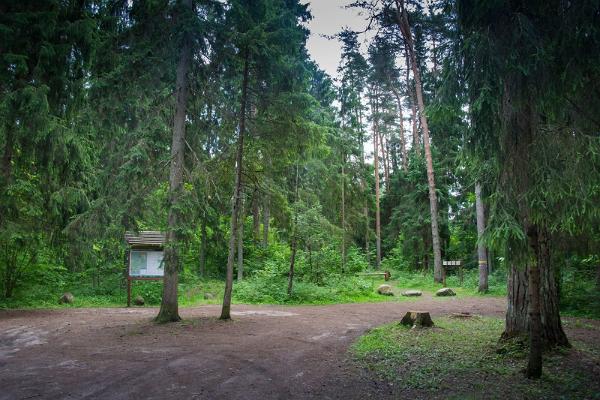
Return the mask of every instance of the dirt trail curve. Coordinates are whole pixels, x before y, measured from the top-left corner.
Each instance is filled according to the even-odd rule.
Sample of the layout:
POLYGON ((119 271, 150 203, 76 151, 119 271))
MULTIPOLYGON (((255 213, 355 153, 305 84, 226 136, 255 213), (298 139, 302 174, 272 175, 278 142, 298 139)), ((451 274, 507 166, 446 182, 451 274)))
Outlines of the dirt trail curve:
POLYGON ((367 329, 399 318, 410 309, 429 310, 433 316, 457 312, 470 312, 483 315, 503 316, 505 308, 504 298, 460 298, 440 299, 425 298, 412 302, 397 302, 294 307, 237 305, 233 307, 233 322, 218 321, 219 306, 205 306, 180 310, 185 322, 160 326, 150 323, 157 310, 152 308, 130 309, 73 309, 0 312, 0 399, 290 399, 294 398, 345 399, 386 398, 392 395, 385 385, 372 381, 348 360, 347 347, 367 329))

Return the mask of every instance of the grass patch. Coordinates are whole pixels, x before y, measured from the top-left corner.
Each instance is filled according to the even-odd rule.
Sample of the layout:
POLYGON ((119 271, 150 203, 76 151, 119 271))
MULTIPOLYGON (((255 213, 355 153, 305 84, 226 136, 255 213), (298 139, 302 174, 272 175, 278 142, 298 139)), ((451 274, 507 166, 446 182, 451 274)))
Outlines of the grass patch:
POLYGON ((522 371, 526 364, 527 349, 517 343, 505 345, 499 350, 498 340, 503 328, 503 320, 495 318, 482 318, 460 319, 436 318, 434 329, 412 330, 397 323, 385 325, 374 329, 358 339, 351 350, 357 361, 378 378, 390 382, 398 391, 407 393, 416 392, 430 398, 471 398, 502 399, 510 398, 581 399, 600 398, 600 387, 591 369, 577 363, 580 368, 573 368, 572 359, 576 352, 587 352, 585 348, 578 346, 574 349, 545 355, 544 375, 540 381, 530 381, 524 378, 522 371))

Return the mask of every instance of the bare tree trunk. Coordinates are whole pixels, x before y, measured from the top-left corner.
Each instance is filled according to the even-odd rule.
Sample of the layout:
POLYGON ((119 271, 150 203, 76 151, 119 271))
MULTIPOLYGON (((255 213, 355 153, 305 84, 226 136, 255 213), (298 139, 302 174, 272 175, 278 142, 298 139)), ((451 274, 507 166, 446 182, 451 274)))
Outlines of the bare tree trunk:
POLYGON ((243 236, 244 230, 244 207, 243 192, 241 193, 242 199, 240 207, 241 208, 240 213, 238 224, 237 237, 237 280, 240 281, 243 279, 243 265, 244 257, 243 244, 244 234, 243 236))
POLYGON ((253 228, 253 238, 254 244, 258 244, 260 239, 260 221, 259 198, 259 191, 255 190, 252 197, 252 206, 253 228))
POLYGON ((232 209, 230 225, 230 229, 231 233, 229 243, 227 266, 225 291, 220 319, 230 319, 231 299, 233 284, 233 269, 238 222, 241 203, 243 160, 244 139, 246 123, 247 97, 249 81, 249 49, 245 49, 242 86, 242 92, 240 108, 240 114, 239 131, 236 161, 236 176, 234 193, 232 199, 232 209))
POLYGON ((384 172, 384 176, 386 188, 388 187, 389 183, 389 164, 388 155, 386 150, 385 137, 386 136, 379 132, 379 145, 381 153, 381 157, 383 162, 384 172))
POLYGON ((398 10, 397 14, 398 22, 408 48, 411 63, 415 82, 415 89, 417 97, 417 102, 419 109, 427 167, 427 172, 429 191, 431 220, 432 240, 434 260, 434 281, 440 283, 443 279, 443 275, 441 253, 441 247, 438 223, 438 208, 434 174, 429 132, 428 123, 425 113, 421 79, 414 48, 412 36, 408 20, 408 15, 405 9, 403 0, 395 0, 398 10))
POLYGON ((379 135, 378 112, 378 108, 375 103, 374 112, 374 130, 373 134, 374 142, 374 165, 375 187, 376 216, 376 268, 380 268, 381 256, 381 245, 380 222, 380 206, 379 202, 380 192, 379 165, 378 142, 379 135))
POLYGON ((488 267, 486 249, 481 240, 485 230, 485 220, 484 207, 481 195, 481 186, 478 181, 475 185, 476 209, 477 230, 478 236, 478 242, 477 247, 478 253, 479 275, 479 283, 478 292, 484 293, 488 291, 488 267))
POLYGON ((291 254, 289 271, 288 278, 288 288, 287 290, 288 296, 291 296, 293 289, 293 282, 295 270, 295 262, 297 247, 297 225, 298 215, 297 204, 299 196, 298 185, 299 187, 299 166, 297 161, 296 168, 295 195, 295 200, 294 204, 295 208, 294 213, 294 218, 292 230, 291 245, 291 254))
POLYGON ((406 139, 404 135, 403 116, 402 104, 400 95, 397 89, 390 85, 391 86, 396 98, 399 118, 399 139, 401 148, 402 160, 402 166, 404 171, 407 171, 407 156, 406 143, 406 139))
POLYGON ((265 193, 263 201, 263 233, 262 246, 266 249, 268 246, 269 229, 270 217, 270 197, 269 193, 265 193))
MULTIPOLYGON (((164 254, 165 265, 164 270, 163 291, 160 310, 155 320, 159 322, 166 322, 179 321, 180 317, 178 313, 178 276, 179 264, 177 244, 178 240, 177 234, 178 218, 177 206, 181 195, 183 181, 185 142, 185 134, 186 112, 188 100, 189 84, 188 74, 191 67, 192 43, 189 33, 187 31, 184 36, 176 74, 176 107, 173 125, 169 187, 169 201, 168 224, 164 254)), ((192 0, 185 0, 184 5, 193 13, 192 0)))
MULTIPOLYGON (((370 267, 369 240, 370 242, 369 233, 369 223, 368 202, 365 198, 363 209, 365 235, 364 239, 365 243, 365 251, 367 259, 367 263, 370 267)), ((364 139, 362 117, 362 113, 359 108, 357 115, 359 123, 360 131, 360 156, 361 164, 364 168, 365 162, 364 139)), ((360 181, 360 186, 361 192, 364 196, 366 192, 366 187, 364 175, 360 181)))
POLYGON ((207 241, 206 218, 207 217, 203 217, 201 224, 201 239, 199 255, 199 274, 202 278, 206 276, 206 259, 207 241))
POLYGON ((405 46, 404 53, 405 51, 406 75, 406 82, 407 90, 410 95, 411 110, 412 140, 412 148, 416 154, 420 154, 420 148, 418 132, 417 119, 417 115, 416 102, 414 90, 411 90, 410 79, 410 61, 407 46, 405 46))
POLYGON ((341 250, 342 256, 341 264, 341 269, 342 275, 345 271, 346 255, 346 231, 345 208, 345 161, 345 154, 342 158, 341 175, 341 221, 342 233, 341 250))

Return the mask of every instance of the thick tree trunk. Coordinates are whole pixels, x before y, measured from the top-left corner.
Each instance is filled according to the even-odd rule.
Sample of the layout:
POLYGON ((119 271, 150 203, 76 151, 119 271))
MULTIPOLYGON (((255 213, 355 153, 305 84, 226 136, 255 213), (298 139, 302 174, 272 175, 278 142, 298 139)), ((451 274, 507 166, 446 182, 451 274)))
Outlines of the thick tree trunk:
MULTIPOLYGON (((550 348, 558 346, 569 347, 570 345, 561 324, 558 301, 558 294, 554 277, 554 271, 551 265, 549 255, 549 247, 544 235, 540 235, 540 249, 539 253, 543 258, 537 261, 540 278, 539 288, 541 301, 540 308, 542 329, 541 338, 544 348, 550 348)), ((528 336, 530 332, 530 319, 528 312, 530 299, 529 290, 529 268, 519 268, 513 265, 510 271, 508 279, 508 297, 505 330, 502 335, 503 339, 528 336)))
MULTIPOLYGON (((178 272, 179 266, 177 229, 178 225, 178 204, 181 194, 183 182, 185 143, 185 134, 186 112, 188 100, 189 85, 188 74, 191 67, 192 43, 189 33, 186 33, 184 37, 176 74, 176 107, 173 125, 169 187, 169 203, 168 224, 164 256, 165 261, 162 299, 159 313, 156 318, 156 322, 164 322, 179 321, 180 317, 178 313, 178 272)), ((184 5, 192 12, 193 10, 192 0, 185 0, 184 5)))
POLYGON ((478 242, 477 246, 479 270, 479 283, 478 292, 484 293, 488 291, 488 267, 486 249, 481 240, 485 230, 485 220, 484 207, 481 195, 481 186, 478 181, 475 185, 476 209, 477 230, 478 236, 478 242))
POLYGON ((542 354, 543 350, 542 339, 542 330, 540 300, 540 265, 538 264, 543 258, 542 251, 539 241, 537 227, 529 227, 528 230, 530 245, 534 250, 537 259, 529 264, 529 279, 528 283, 529 299, 528 313, 529 317, 529 353, 528 364, 526 374, 528 378, 537 379, 541 377, 542 369, 542 354))
POLYGON ((378 108, 375 104, 374 113, 374 130, 373 134, 374 142, 374 151, 373 155, 374 159, 375 193, 376 213, 375 217, 376 239, 376 268, 380 268, 381 258, 381 241, 380 218, 380 190, 379 167, 378 140, 379 136, 378 114, 378 108))
POLYGON ((441 246, 438 223, 438 208, 434 174, 429 132, 428 123, 425 113, 421 79, 414 48, 412 36, 409 25, 407 12, 398 0, 396 0, 398 23, 404 37, 410 58, 415 82, 415 88, 421 123, 426 160, 429 191, 431 222, 432 240, 434 260, 434 281, 440 283, 443 279, 443 275, 441 253, 441 246))
POLYGON ((202 278, 206 276, 206 262, 207 240, 207 234, 206 217, 204 217, 201 222, 201 240, 199 252, 199 274, 202 278))
POLYGON ((238 222, 241 203, 243 160, 244 137, 245 133, 246 121, 247 97, 249 81, 249 50, 245 49, 243 75, 242 86, 242 93, 240 107, 240 114, 239 131, 236 160, 236 175, 234 193, 232 199, 232 209, 230 225, 230 229, 231 233, 229 243, 226 277, 226 281, 222 309, 220 319, 226 320, 231 318, 230 312, 233 283, 233 269, 238 222))

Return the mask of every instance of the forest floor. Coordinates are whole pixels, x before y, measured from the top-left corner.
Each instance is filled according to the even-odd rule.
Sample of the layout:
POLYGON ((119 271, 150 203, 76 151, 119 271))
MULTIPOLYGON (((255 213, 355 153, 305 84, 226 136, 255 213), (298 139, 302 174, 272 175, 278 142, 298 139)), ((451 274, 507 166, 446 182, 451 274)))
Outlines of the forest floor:
MULTIPOLYGON (((428 397, 417 390, 399 394, 391 383, 379 379, 359 365, 348 350, 358 337, 373 327, 400 319, 407 310, 428 310, 434 318, 458 312, 501 318, 505 311, 505 299, 496 297, 473 297, 435 298, 427 295, 417 301, 310 306, 259 306, 233 305, 233 321, 218 321, 220 307, 215 305, 181 309, 182 323, 156 325, 151 320, 157 313, 157 308, 110 308, 0 311, 0 399, 75 399, 88 398, 121 399, 258 399, 322 398, 326 399, 403 398, 405 394, 414 399, 428 397)), ((600 346, 600 324, 596 321, 589 322, 568 324, 567 335, 580 338, 592 348, 600 346)))

